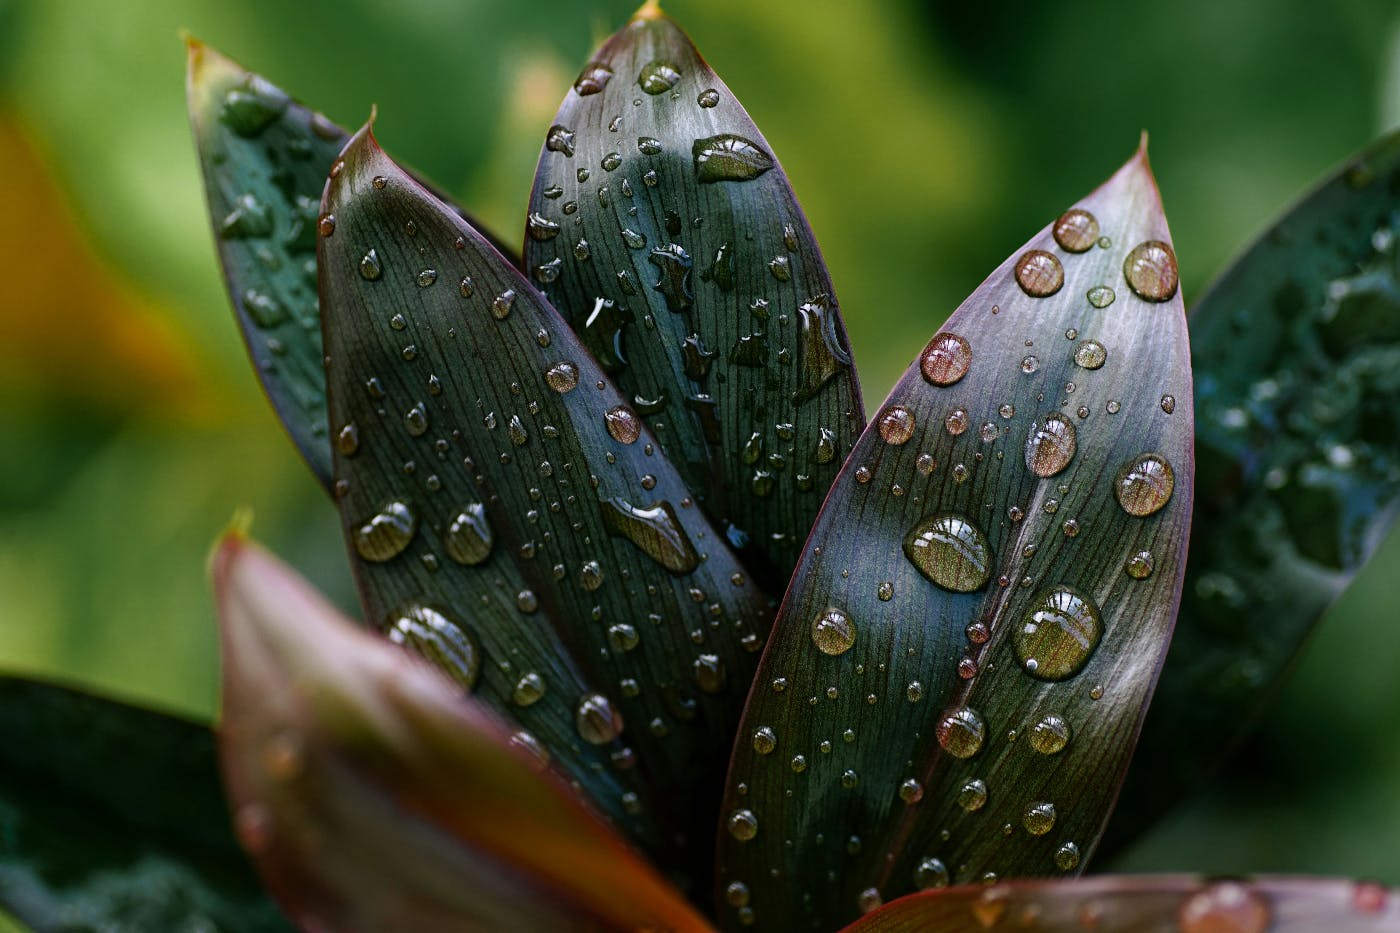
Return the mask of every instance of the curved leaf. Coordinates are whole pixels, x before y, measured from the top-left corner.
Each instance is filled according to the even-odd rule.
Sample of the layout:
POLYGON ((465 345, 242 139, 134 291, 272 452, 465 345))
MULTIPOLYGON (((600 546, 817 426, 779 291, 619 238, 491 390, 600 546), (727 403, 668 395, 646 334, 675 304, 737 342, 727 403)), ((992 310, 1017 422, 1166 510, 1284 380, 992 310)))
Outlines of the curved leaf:
MULTIPOLYGON (((324 209, 335 221, 320 250, 332 423, 337 429, 336 476, 342 511, 368 618, 429 654, 471 655, 479 666, 479 696, 535 735, 598 803, 667 864, 684 860, 691 842, 708 843, 723 763, 769 622, 767 602, 698 509, 656 443, 573 334, 524 278, 472 229, 388 160, 366 128, 349 143, 327 186, 324 209), (403 620, 417 605, 440 613, 437 634, 405 630, 403 620)), ((467 663, 447 666, 469 688, 476 679, 467 663)))
POLYGON ((188 104, 219 255, 232 305, 256 372, 283 425, 310 468, 329 490, 331 482, 331 456, 326 419, 326 400, 315 257, 320 198, 327 171, 350 135, 331 121, 293 101, 286 92, 196 40, 189 38, 187 76, 188 104))
POLYGON ((1143 829, 1243 735, 1276 688, 1312 627, 1374 551, 1395 520, 1400 498, 1400 273, 1395 233, 1400 232, 1400 132, 1362 151, 1282 217, 1214 283, 1192 312, 1193 359, 1199 412, 1197 530, 1174 643, 1109 839, 1116 846, 1143 829))
POLYGON ((255 858, 265 881, 302 928, 343 930, 424 929, 708 929, 678 894, 546 771, 531 747, 436 671, 350 624, 289 568, 233 535, 220 546, 214 570, 224 644, 221 759, 240 838, 255 858))
POLYGON ((530 202, 524 267, 627 394, 715 523, 723 526, 745 561, 774 593, 784 588, 826 490, 864 422, 859 388, 834 290, 814 237, 771 148, 738 102, 674 23, 650 3, 597 51, 567 96, 544 145, 530 202))
POLYGON ((213 735, 208 729, 185 720, 47 684, 0 676, 0 904, 35 930, 220 928, 254 931, 287 929, 279 914, 261 890, 231 832, 218 776, 213 735))
POLYGON ((942 933, 981 933, 987 929, 1017 924, 1044 930, 1092 930, 1096 933, 1139 933, 1156 930, 1183 933, 1268 933, 1382 933, 1400 930, 1400 893, 1376 883, 1304 878, 1263 878, 1251 880, 1213 880, 1190 876, 1120 876, 1067 881, 1026 882, 961 888, 910 895, 887 905, 845 928, 848 933, 915 933, 934 929, 942 933))
POLYGON ((1180 591, 1192 497, 1192 409, 1186 328, 1166 224, 1144 150, 1098 189, 1012 255, 961 305, 898 384, 851 454, 830 494, 782 608, 741 727, 726 790, 719 854, 720 887, 746 885, 759 924, 808 928, 855 915, 860 904, 932 884, 1077 871, 1093 850, 1117 791, 1170 634, 1180 591))

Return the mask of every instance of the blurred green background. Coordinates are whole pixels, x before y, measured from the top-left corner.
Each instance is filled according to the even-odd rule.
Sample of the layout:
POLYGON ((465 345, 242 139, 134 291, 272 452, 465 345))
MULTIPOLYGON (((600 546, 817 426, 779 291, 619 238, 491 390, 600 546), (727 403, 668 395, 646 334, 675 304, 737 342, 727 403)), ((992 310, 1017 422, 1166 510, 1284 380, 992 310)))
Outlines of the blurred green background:
MULTIPOLYGON (((629 0, 505 2, 478 0, 134 0, 103 5, 80 0, 0 1, 0 514, 0 669, 45 674, 204 717, 216 704, 216 634, 203 566, 210 543, 238 506, 255 509, 255 533, 348 606, 351 600, 337 521, 260 396, 223 295, 184 111, 182 26, 350 127, 379 105, 378 139, 453 193, 509 241, 519 241, 538 145, 561 96, 593 44, 627 19, 629 0)), ((752 112, 787 168, 827 254, 872 408, 945 316, 1008 252, 1129 157, 1145 127, 1176 242, 1188 301, 1247 238, 1322 173, 1400 118, 1400 15, 1393 0, 1342 0, 1320 5, 1180 0, 1176 2, 963 3, 671 0, 666 5, 752 112)), ((1400 537, 1395 534, 1323 625, 1258 737, 1221 776, 1149 834, 1113 868, 1326 872, 1400 881, 1400 645, 1396 637, 1400 537)))

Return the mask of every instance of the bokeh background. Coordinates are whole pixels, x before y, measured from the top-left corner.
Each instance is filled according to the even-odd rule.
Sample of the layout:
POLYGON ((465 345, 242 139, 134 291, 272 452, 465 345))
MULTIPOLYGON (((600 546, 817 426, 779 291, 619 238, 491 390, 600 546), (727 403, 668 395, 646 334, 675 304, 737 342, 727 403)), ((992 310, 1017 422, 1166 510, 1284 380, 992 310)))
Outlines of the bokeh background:
MULTIPOLYGON (((593 44, 627 19, 631 0, 124 0, 0 0, 0 669, 41 674, 206 718, 216 705, 216 635, 204 564, 211 542, 239 506, 254 509, 254 532, 348 606, 352 604, 337 520, 260 396, 222 291, 184 110, 182 26, 350 127, 379 105, 378 139, 453 194, 509 241, 519 241, 536 154, 558 101, 593 44)), ((1400 11, 1393 0, 1333 0, 1325 5, 1248 0, 1002 2, 667 0, 676 16, 756 118, 790 174, 830 264, 872 407, 955 305, 1010 251, 1129 157, 1145 127, 1176 243, 1188 302, 1238 248, 1323 172, 1400 119, 1400 11)), ((1400 880, 1400 538, 1393 534, 1314 638, 1256 739, 1226 769, 1109 868, 1308 871, 1400 880)))

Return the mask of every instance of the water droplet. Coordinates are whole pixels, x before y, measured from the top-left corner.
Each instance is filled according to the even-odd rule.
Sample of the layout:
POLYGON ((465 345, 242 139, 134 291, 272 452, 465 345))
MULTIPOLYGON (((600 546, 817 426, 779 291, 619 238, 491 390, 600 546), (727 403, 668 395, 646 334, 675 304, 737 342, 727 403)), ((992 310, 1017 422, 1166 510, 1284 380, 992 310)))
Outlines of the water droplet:
POLYGON ((633 650, 639 643, 640 637, 635 627, 626 623, 618 623, 610 626, 607 630, 607 636, 609 644, 613 651, 623 653, 633 650))
POLYGON ((811 635, 813 642, 819 650, 828 655, 835 656, 842 654, 851 648, 856 638, 856 626, 845 612, 835 608, 828 608, 814 619, 811 628, 811 635))
POLYGON ((619 152, 613 151, 604 155, 601 161, 601 165, 603 169, 610 172, 616 170, 621 164, 621 157, 619 152))
POLYGON ((1240 882, 1224 881, 1210 885, 1184 901, 1178 913, 1179 933, 1263 933, 1271 924, 1271 910, 1264 898, 1240 882))
POLYGON ((1067 587, 1059 586, 1045 593, 1013 632, 1013 644, 1019 661, 1028 672, 1039 679, 1051 681, 1063 680, 1079 672, 1096 648, 1102 635, 1102 622, 1098 607, 1086 597, 1067 587))
POLYGON ((905 803, 911 805, 917 803, 922 799, 924 792, 923 785, 916 779, 911 778, 904 781, 899 788, 899 795, 901 800, 905 803))
POLYGON ((318 232, 321 237, 330 237, 334 232, 336 225, 336 219, 334 213, 324 213, 319 217, 318 224, 318 232))
POLYGON ((451 520, 443 534, 444 549, 452 560, 462 565, 477 565, 486 560, 492 550, 493 534, 483 505, 475 502, 465 507, 451 520))
POLYGON ((1101 285, 1090 288, 1086 294, 1087 299, 1092 306, 1098 309, 1104 308, 1112 304, 1116 297, 1114 290, 1108 286, 1101 285))
POLYGON ((577 705, 575 715, 575 723, 578 734, 586 742, 593 745, 601 745, 613 741, 621 734, 623 727, 622 716, 613 706, 607 698, 600 694, 592 693, 582 697, 577 705))
POLYGON ((1026 374, 1031 374, 1038 370, 1039 364, 1038 357, 1031 355, 1024 357, 1021 363, 1021 371, 1026 374))
POLYGON ((877 888, 873 887, 868 887, 860 892, 857 898, 857 904, 858 908, 862 914, 869 913, 882 906, 883 900, 877 888))
POLYGON ((359 443, 358 430, 354 424, 345 424, 338 433, 336 441, 337 450, 345 457, 353 456, 358 451, 359 443))
POLYGON ((527 707, 534 704, 543 697, 546 691, 546 684, 542 677, 534 672, 529 672, 519 678, 512 692, 512 699, 515 704, 522 707, 527 707))
POLYGON ((1071 728, 1066 720, 1060 715, 1052 713, 1044 716, 1033 726, 1029 734, 1029 743, 1034 750, 1042 754, 1050 755, 1057 754, 1065 748, 1072 736, 1071 728))
POLYGON ((527 218, 527 232, 532 239, 543 242, 548 241, 556 237, 561 229, 560 225, 538 212, 530 212, 527 218))
POLYGON ((956 383, 966 375, 972 358, 972 353, 968 341, 959 335, 948 332, 940 332, 934 336, 922 353, 920 359, 920 368, 925 379, 933 385, 946 386, 956 383))
POLYGON ((1058 847, 1054 855, 1054 860, 1057 867, 1064 871, 1072 871, 1077 868, 1080 862, 1080 854, 1078 846, 1073 842, 1066 842, 1058 847))
POLYGON ((1077 345, 1074 352, 1074 360, 1076 364, 1085 369, 1094 370, 1098 369, 1104 365, 1107 355, 1105 347, 1096 340, 1084 340, 1077 345))
POLYGON ((616 497, 604 501, 602 513, 603 522, 609 533, 626 538, 659 564, 672 573, 680 575, 691 573, 699 566, 700 558, 691 540, 669 502, 658 502, 647 508, 640 507, 616 497))
POLYGON ((533 591, 527 589, 520 591, 517 595, 517 607, 522 613, 531 614, 537 611, 539 605, 538 598, 533 591))
POLYGON ((561 361, 550 366, 544 374, 545 382, 556 392, 562 394, 568 393, 577 387, 579 379, 579 372, 573 363, 568 361, 561 361))
POLYGON ((727 821, 728 831, 733 838, 742 842, 751 841, 758 833, 758 820, 755 814, 750 809, 737 809, 731 813, 727 821))
POLYGON ((1028 434, 1025 450, 1025 460, 1027 468, 1041 478, 1053 476, 1065 469, 1074 457, 1077 447, 1076 430, 1073 424, 1061 414, 1052 412, 1046 415, 1037 423, 1033 423, 1028 434))
POLYGON ((1131 461, 1121 469, 1115 482, 1114 491, 1120 505, 1129 514, 1140 517, 1151 515, 1164 507, 1171 497, 1174 489, 1174 473, 1169 463, 1157 454, 1144 454, 1131 461))
POLYGON ((830 308, 827 295, 818 295, 798 307, 799 328, 798 351, 798 384, 792 399, 799 404, 815 396, 819 390, 852 362, 850 354, 842 345, 837 332, 838 320, 830 308))
POLYGON ((644 92, 650 95, 657 95, 669 90, 680 80, 681 75, 675 68, 663 61, 651 61, 641 69, 638 78, 638 83, 644 92))
POLYGON ((600 564, 593 559, 582 563, 580 570, 580 584, 584 590, 591 592, 596 590, 602 585, 604 577, 600 564))
POLYGON ((473 689, 479 677, 482 660, 482 654, 476 639, 463 627, 435 609, 416 604, 411 604, 397 611, 389 624, 387 634, 390 640, 413 651, 428 660, 468 691, 473 689))
POLYGON ((736 881, 730 883, 726 889, 725 895, 727 903, 731 906, 736 907, 744 907, 749 903, 750 897, 750 892, 748 887, 742 882, 736 881))
POLYGON ((767 755, 773 752, 777 745, 777 736, 773 729, 767 726, 762 726, 755 731, 752 737, 752 744, 755 751, 762 755, 767 755))
POLYGON ((382 267, 375 249, 371 248, 364 254, 358 266, 360 275, 367 281, 374 281, 380 279, 382 272, 382 267))
POLYGON ((619 405, 608 410, 604 415, 608 433, 619 443, 630 445, 639 438, 641 430, 641 422, 635 413, 627 406, 619 405))
POLYGON ((495 298, 492 303, 491 312, 493 317, 498 320, 502 320, 508 317, 511 311, 516 295, 515 290, 507 289, 495 298))
POLYGON ((947 887, 950 881, 949 873, 943 862, 936 858, 929 857, 923 859, 915 869, 913 878, 915 887, 921 890, 927 890, 947 887))
POLYGON ((425 268, 417 274, 416 280, 419 287, 426 287, 430 286, 436 282, 437 276, 436 270, 429 268, 425 268))
POLYGON ((1178 270, 1175 256, 1170 246, 1162 241, 1149 240, 1136 246, 1125 259, 1123 269, 1125 278, 1132 290, 1143 299, 1154 302, 1167 301, 1175 295, 1178 287, 1178 270))
POLYGON ((907 557, 925 577, 942 588, 955 592, 972 592, 982 589, 989 579, 992 561, 991 547, 982 531, 965 518, 951 512, 927 517, 918 523, 904 540, 904 550, 907 557))
POLYGON ((941 747, 950 754, 959 758, 969 758, 977 753, 982 747, 985 735, 985 726, 979 714, 970 708, 964 707, 952 711, 944 716, 936 726, 936 737, 941 747))
POLYGON ((1059 291, 1064 281, 1064 271, 1058 259, 1052 254, 1042 250, 1033 249, 1026 252, 1018 260, 1015 266, 1014 273, 1017 283, 1026 294, 1032 297, 1047 297, 1059 291))
POLYGON ((1022 814, 1022 824, 1029 833, 1036 836, 1044 835, 1052 829, 1055 823, 1057 814, 1053 804, 1041 801, 1030 804, 1022 814))
POLYGON ((915 417, 906 407, 896 405, 885 409, 879 418, 878 425, 879 434, 886 443, 897 446, 907 443, 912 437, 915 427, 915 417))
POLYGON ((1065 250, 1072 253, 1083 253, 1094 246, 1101 232, 1097 219, 1090 212, 1077 208, 1071 208, 1063 213, 1057 220, 1053 229, 1054 240, 1065 250))
POLYGON ((564 126, 556 124, 550 127, 547 136, 545 146, 548 151, 559 152, 570 158, 574 155, 574 146, 575 134, 564 126))
POLYGON ((575 92, 580 96, 588 96, 602 92, 613 75, 612 70, 605 64, 598 62, 589 62, 584 68, 573 85, 575 92))
POLYGON ((712 88, 701 91, 697 98, 697 104, 703 108, 714 108, 719 102, 720 96, 717 90, 712 88))
POLYGON ((1160 401, 1161 410, 1165 413, 1170 414, 1174 412, 1176 401, 1172 395, 1163 395, 1160 401))
POLYGON ((960 788, 957 798, 958 805, 966 812, 976 812, 984 807, 988 798, 988 790, 984 781, 980 779, 970 779, 960 788))
POLYGON ((924 697, 924 688, 920 681, 915 680, 910 682, 906 690, 906 697, 910 703, 917 703, 924 697))
POLYGON ((422 436, 428 429, 429 424, 427 411, 423 403, 419 402, 405 413, 404 420, 406 429, 410 435, 415 437, 422 436))
POLYGON ((715 136, 695 140, 692 147, 692 153, 697 180, 701 183, 712 183, 724 181, 747 181, 758 177, 773 167, 772 157, 755 143, 743 137, 731 134, 720 134, 715 136))
POLYGON ((663 151, 663 147, 660 141, 654 137, 646 136, 642 136, 637 138, 637 147, 640 152, 647 155, 654 155, 659 154, 663 151))
POLYGON ((377 513, 359 525, 354 533, 354 542, 357 553, 365 560, 378 563, 387 561, 403 552, 416 534, 418 518, 406 501, 392 500, 384 505, 377 513))
POLYGON ((1132 578, 1141 580, 1150 576, 1153 571, 1153 558, 1151 552, 1143 550, 1133 555, 1128 561, 1125 568, 1126 573, 1132 578))
POLYGON ((950 435, 957 436, 965 432, 969 426, 970 422, 966 411, 962 409, 955 409, 947 415, 945 422, 945 427, 950 435))

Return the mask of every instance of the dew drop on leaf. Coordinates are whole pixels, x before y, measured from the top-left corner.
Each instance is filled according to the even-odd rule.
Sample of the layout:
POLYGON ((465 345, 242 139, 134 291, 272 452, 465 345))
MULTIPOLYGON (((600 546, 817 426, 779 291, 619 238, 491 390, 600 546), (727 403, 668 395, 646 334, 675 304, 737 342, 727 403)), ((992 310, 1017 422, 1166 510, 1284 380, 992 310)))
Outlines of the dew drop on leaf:
POLYGON ((1178 914, 1179 933, 1263 933, 1271 924, 1271 912, 1266 900, 1242 883, 1222 880, 1194 894, 1183 903, 1178 914))
POLYGON ((915 869, 913 879, 915 887, 920 890, 926 890, 947 887, 950 881, 949 873, 943 862, 937 858, 929 857, 923 859, 915 869))
POLYGON ((836 608, 828 608, 814 619, 811 628, 811 637, 817 648, 825 654, 835 656, 843 654, 853 646, 857 633, 856 626, 846 613, 836 608))
POLYGON ((1145 300, 1155 302, 1167 301, 1175 295, 1178 287, 1178 270, 1175 256, 1170 246, 1160 241, 1150 240, 1136 246, 1125 259, 1123 269, 1125 278, 1133 292, 1145 300))
POLYGON ((1072 736, 1071 728, 1066 720, 1060 715, 1052 713, 1041 717, 1031 729, 1028 738, 1030 746, 1037 752, 1047 755, 1057 754, 1065 748, 1072 736))
POLYGON ((1049 832, 1055 824, 1057 816, 1056 810, 1053 804, 1041 801, 1030 804, 1022 814, 1022 824, 1031 835, 1042 836, 1049 832))
POLYGON ((770 155, 751 140, 732 134, 720 134, 715 136, 695 140, 692 146, 692 153, 696 177, 701 184, 728 181, 742 182, 754 179, 771 169, 774 163, 770 155))
POLYGON ((597 62, 589 62, 584 68, 574 83, 573 88, 579 96, 588 96, 602 92, 613 75, 612 71, 607 65, 597 62))
POLYGON ((1140 517, 1151 515, 1161 509, 1171 498, 1174 487, 1174 473, 1169 463, 1157 454, 1144 454, 1131 461, 1121 469, 1115 481, 1114 492, 1120 505, 1129 514, 1140 517))
POLYGON ((423 605, 409 604, 395 613, 388 627, 387 635, 391 641, 409 649, 430 661, 466 690, 471 692, 479 677, 482 660, 481 650, 475 638, 461 625, 437 610, 423 605))
POLYGON ((1100 231, 1099 223, 1092 213, 1078 208, 1073 208, 1064 212, 1057 220, 1053 229, 1054 240, 1065 250, 1072 253, 1082 253, 1092 248, 1098 239, 1100 231))
POLYGON ((394 558, 405 550, 417 531, 418 519, 411 507, 405 501, 393 500, 384 505, 378 512, 359 525, 353 536, 356 552, 367 561, 381 563, 394 558))
POLYGON ((959 758, 970 758, 981 750, 985 736, 985 725, 980 715, 970 708, 964 707, 948 712, 936 726, 936 735, 939 745, 950 754, 959 758))
POLYGON ((593 745, 601 745, 613 741, 621 734, 623 727, 622 717, 607 698, 597 693, 591 693, 582 697, 577 705, 575 715, 575 723, 578 734, 586 742, 593 745))
POLYGON ((493 542, 493 535, 482 503, 473 503, 463 509, 451 520, 443 534, 443 545, 448 556, 457 563, 465 565, 476 565, 485 561, 490 554, 493 542))
POLYGON ((370 248, 361 259, 358 267, 360 275, 367 281, 374 281, 380 279, 382 272, 382 268, 376 249, 370 248))
POLYGON ((637 82, 644 92, 650 95, 657 95, 669 90, 680 80, 681 75, 674 67, 663 61, 651 61, 640 70, 637 82))
POLYGON ((920 369, 925 379, 933 385, 948 386, 956 383, 966 375, 972 359, 972 352, 968 341, 959 335, 948 332, 940 332, 933 337, 920 356, 920 369))
POLYGON ((1018 284, 1027 295, 1038 298, 1050 296, 1059 291, 1064 282, 1064 271, 1058 259, 1052 254, 1046 251, 1033 249, 1026 252, 1017 261, 1014 271, 1015 278, 1018 284))
POLYGON ((992 561, 990 545, 981 530, 967 519, 951 512, 926 517, 913 528, 904 541, 904 552, 912 564, 928 579, 937 585, 952 592, 974 592, 984 587, 990 576, 992 561))
POLYGON ((1013 645, 1019 661, 1026 671, 1038 679, 1052 681, 1067 679, 1081 670, 1097 646, 1102 634, 1102 623, 1099 609, 1091 600, 1066 586, 1060 586, 1047 591, 1027 613, 1012 634, 1013 645))
POLYGON ((915 416, 906 407, 896 405, 886 408, 879 417, 878 424, 878 430, 881 437, 888 444, 897 446, 907 443, 913 435, 915 427, 915 416))
POLYGON ((1094 370, 1101 368, 1107 360, 1107 352, 1104 346, 1096 340, 1083 340, 1074 349, 1074 360, 1076 364, 1085 369, 1094 370))

